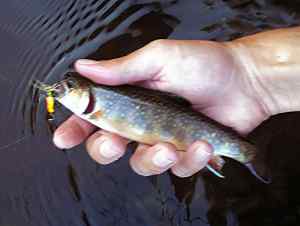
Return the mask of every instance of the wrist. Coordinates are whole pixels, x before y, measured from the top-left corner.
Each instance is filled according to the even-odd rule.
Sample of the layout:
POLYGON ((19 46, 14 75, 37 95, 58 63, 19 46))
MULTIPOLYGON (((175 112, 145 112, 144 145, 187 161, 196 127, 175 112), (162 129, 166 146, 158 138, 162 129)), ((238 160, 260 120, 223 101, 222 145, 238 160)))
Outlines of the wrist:
POLYGON ((235 40, 226 44, 232 52, 235 59, 240 66, 243 74, 245 74, 246 79, 245 80, 251 91, 266 113, 270 115, 274 115, 280 113, 300 110, 300 28, 292 28, 290 29, 281 29, 262 33, 235 40))

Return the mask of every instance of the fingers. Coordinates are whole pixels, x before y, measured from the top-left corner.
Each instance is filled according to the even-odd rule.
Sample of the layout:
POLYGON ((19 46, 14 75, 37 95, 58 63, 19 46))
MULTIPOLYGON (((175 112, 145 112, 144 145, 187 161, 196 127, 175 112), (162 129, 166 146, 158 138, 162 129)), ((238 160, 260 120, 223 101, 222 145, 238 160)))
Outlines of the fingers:
MULTIPOLYGON (((166 143, 160 143, 153 146, 140 144, 130 160, 130 164, 133 170, 138 174, 143 176, 147 176, 161 174, 171 168, 174 174, 180 177, 187 177, 191 176, 204 168, 212 156, 212 149, 210 145, 203 141, 197 141, 185 152, 178 152, 173 145, 166 143)), ((98 131, 89 138, 87 142, 87 150, 90 156, 97 162, 104 165, 114 162, 124 155, 126 147, 129 142, 128 140, 113 134, 103 131, 98 131)))
POLYGON ((187 177, 191 176, 196 173, 207 165, 208 161, 212 158, 213 149, 212 148, 207 142, 203 141, 197 141, 189 147, 189 149, 184 153, 182 155, 179 162, 172 168, 172 172, 176 175, 180 177, 187 177))
MULTIPOLYGON (((166 143, 160 143, 153 146, 143 145, 139 145, 136 151, 132 157, 130 163, 134 171, 140 175, 147 176, 161 174, 171 168, 174 174, 180 177, 187 177, 194 174, 203 168, 212 157, 212 149, 210 145, 203 141, 197 141, 185 152, 178 152, 173 145, 166 143)), ((100 130, 88 138, 86 145, 88 153, 94 160, 100 164, 108 164, 114 162, 124 155, 129 140, 126 139, 114 134, 100 130)), ((55 132, 53 140, 56 146, 63 149, 71 148, 82 142, 95 129, 95 127, 74 115, 72 116, 59 127, 55 132)))
POLYGON ((150 147, 147 145, 139 145, 139 146, 129 162, 134 171, 140 175, 147 176, 159 174, 164 172, 176 164, 179 159, 178 153, 173 145, 164 143, 160 143, 150 147))
POLYGON ((119 136, 103 131, 99 131, 95 133, 90 137, 89 137, 86 143, 86 147, 89 154, 92 158, 93 159, 100 164, 106 165, 107 164, 111 163, 117 160, 122 156, 124 155, 126 148, 126 147, 129 142, 128 140, 119 136))
MULTIPOLYGON (((171 169, 174 174, 180 177, 189 177, 205 167, 208 162, 212 157, 213 150, 209 144, 203 141, 197 141, 185 152, 178 152, 173 145, 166 143, 160 143, 153 146, 143 145, 139 145, 136 151, 132 157, 130 163, 134 171, 140 175, 147 176, 159 174, 171 169)), ((95 161, 101 164, 108 164, 114 162, 124 155, 129 140, 128 140, 117 135, 102 131, 98 131, 88 138, 86 146, 89 154, 95 161)), ((53 140, 56 146, 63 149, 71 148, 77 145, 87 138, 91 132, 95 129, 95 127, 74 115, 72 116, 59 127, 55 132, 53 140)))
POLYGON ((203 141, 197 141, 185 152, 178 152, 172 144, 163 143, 157 144, 151 147, 147 145, 140 145, 130 160, 130 164, 135 172, 140 175, 147 176, 161 174, 171 168, 174 174, 180 177, 187 177, 191 176, 199 171, 206 166, 208 162, 212 156, 212 147, 207 143, 203 141))
POLYGON ((92 132, 95 128, 94 126, 87 122, 81 119, 77 116, 73 115, 61 125, 59 127, 55 132, 54 134, 53 141, 56 146, 61 149, 68 149, 73 147, 79 144, 85 140, 92 132))
POLYGON ((128 83, 132 83, 140 81, 149 80, 159 73, 164 64, 165 57, 162 57, 167 54, 165 50, 166 48, 165 43, 169 41, 165 40, 159 40, 153 42, 149 44, 143 48, 132 53, 124 57, 119 58, 111 60, 102 61, 82 60, 78 60, 75 64, 75 68, 79 73, 88 78, 98 83, 109 85, 116 85, 128 83))

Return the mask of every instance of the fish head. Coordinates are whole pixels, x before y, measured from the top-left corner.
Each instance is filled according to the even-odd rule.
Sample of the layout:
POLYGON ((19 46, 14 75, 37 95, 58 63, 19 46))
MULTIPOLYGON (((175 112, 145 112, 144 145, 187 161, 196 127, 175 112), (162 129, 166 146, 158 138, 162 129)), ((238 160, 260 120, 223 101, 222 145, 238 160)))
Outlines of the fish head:
POLYGON ((71 76, 66 79, 56 83, 52 86, 53 94, 56 100, 63 105, 76 114, 82 114, 88 108, 90 101, 90 81, 87 80, 79 76, 71 76))

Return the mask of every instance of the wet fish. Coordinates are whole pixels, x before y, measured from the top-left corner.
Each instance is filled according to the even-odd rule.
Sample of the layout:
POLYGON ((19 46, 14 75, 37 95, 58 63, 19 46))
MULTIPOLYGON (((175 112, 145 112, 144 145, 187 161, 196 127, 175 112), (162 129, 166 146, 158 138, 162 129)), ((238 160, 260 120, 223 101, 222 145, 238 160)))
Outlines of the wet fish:
POLYGON ((221 170, 225 162, 221 156, 229 157, 243 164, 259 179, 264 182, 268 182, 269 178, 265 174, 265 167, 256 157, 257 152, 256 147, 245 140, 232 130, 216 122, 204 115, 192 109, 187 101, 176 96, 162 92, 129 85, 115 86, 109 86, 96 84, 91 81, 77 75, 72 75, 66 79, 51 85, 39 85, 40 88, 46 92, 52 92, 56 100, 81 118, 88 121, 96 126, 108 131, 118 134, 129 139, 143 143, 152 145, 158 142, 167 142, 175 145, 178 150, 184 151, 190 145, 197 140, 204 140, 212 145, 214 152, 214 156, 207 167, 211 171, 219 177, 223 177, 221 170))

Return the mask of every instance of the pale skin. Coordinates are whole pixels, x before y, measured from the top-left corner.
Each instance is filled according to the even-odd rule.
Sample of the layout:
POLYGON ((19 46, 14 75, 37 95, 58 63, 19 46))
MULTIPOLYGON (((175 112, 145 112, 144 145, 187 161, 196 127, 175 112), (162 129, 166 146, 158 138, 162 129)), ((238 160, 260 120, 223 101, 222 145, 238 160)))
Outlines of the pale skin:
MULTIPOLYGON (((300 110, 300 27, 286 29, 282 29, 261 33, 225 43, 202 41, 157 40, 134 52, 122 58, 104 61, 98 61, 80 60, 75 63, 75 68, 80 74, 98 83, 109 85, 132 84, 141 85, 146 87, 170 92, 182 96, 191 102, 194 108, 225 125, 233 128, 244 136, 270 116, 281 113, 300 110)), ((180 177, 187 177, 193 175, 204 167, 212 156, 213 151, 210 145, 203 140, 199 140, 190 146, 186 152, 177 152, 173 145, 166 143, 159 143, 153 146, 140 144, 130 160, 130 164, 136 173, 146 176, 160 174, 170 169, 176 175, 180 177)), ((85 141, 88 153, 98 164, 109 164, 124 156, 126 146, 130 141, 117 135, 101 130, 95 131, 95 127, 73 115, 54 132, 54 143, 60 148, 71 148, 85 141)))

